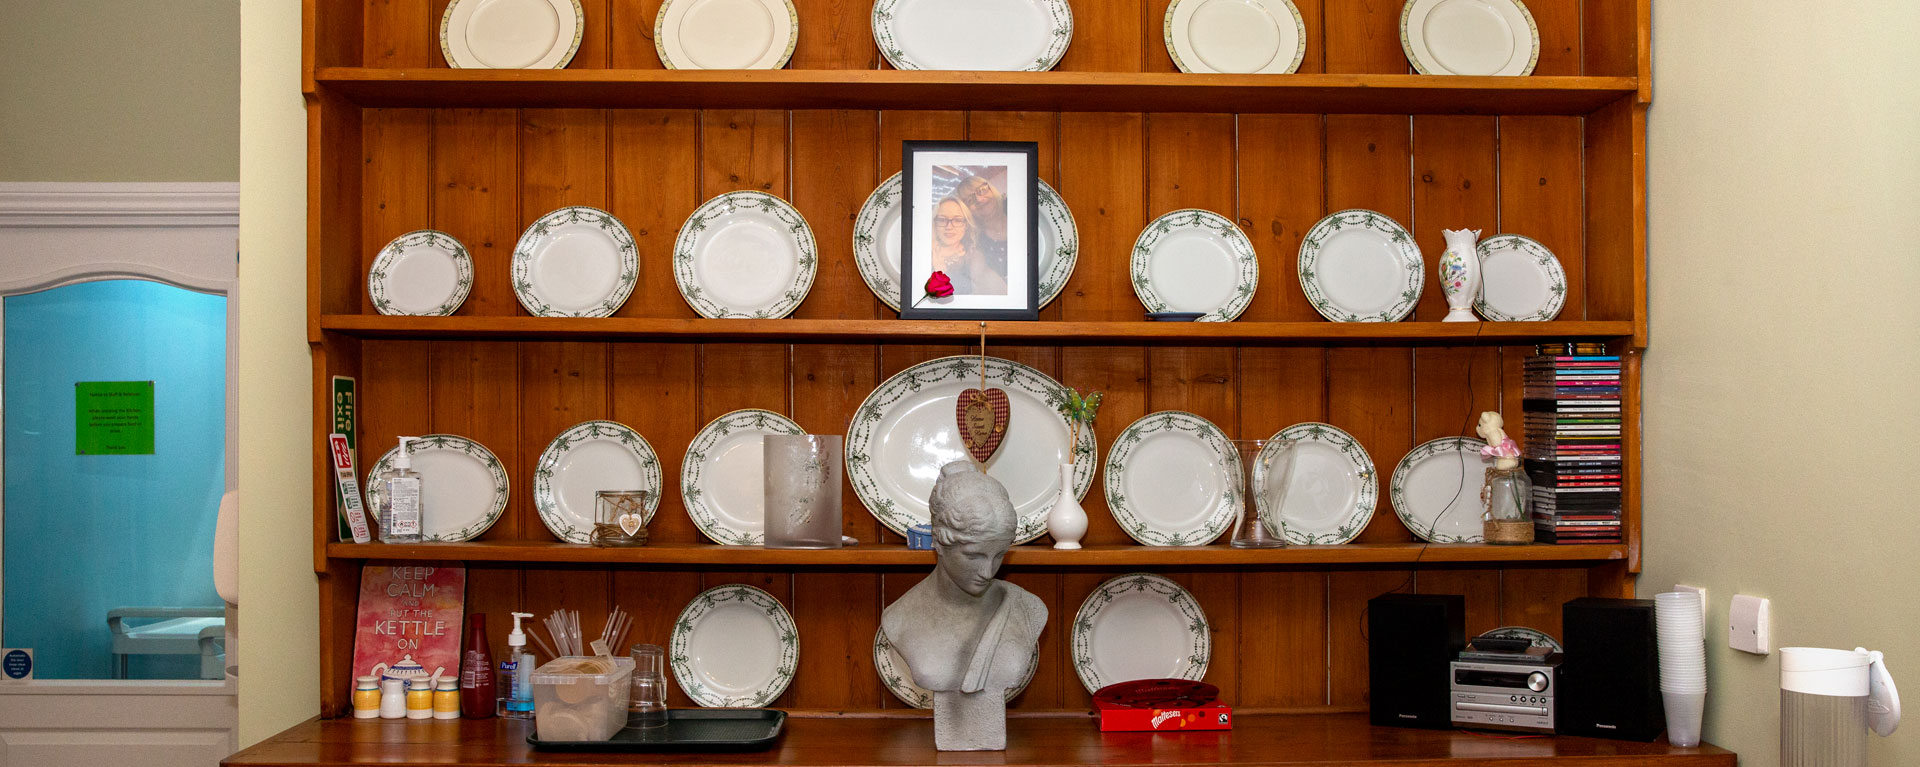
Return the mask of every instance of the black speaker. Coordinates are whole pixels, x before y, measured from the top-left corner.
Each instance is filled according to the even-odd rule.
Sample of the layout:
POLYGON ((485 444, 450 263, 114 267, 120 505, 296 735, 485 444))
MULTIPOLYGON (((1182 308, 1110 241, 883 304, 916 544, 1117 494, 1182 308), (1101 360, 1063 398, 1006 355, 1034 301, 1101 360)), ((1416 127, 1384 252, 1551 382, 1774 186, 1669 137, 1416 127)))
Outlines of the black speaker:
POLYGON ((1662 696, 1659 687, 1658 642, 1655 630, 1655 602, 1648 600, 1586 597, 1567 601, 1563 607, 1563 634, 1564 656, 1557 687, 1557 732, 1561 734, 1649 742, 1660 735, 1665 725, 1662 696))
POLYGON ((1464 623, 1465 599, 1462 595, 1396 594, 1378 596, 1368 601, 1368 656, 1371 723, 1375 725, 1445 729, 1451 728, 1451 697, 1450 664, 1465 646, 1464 623))

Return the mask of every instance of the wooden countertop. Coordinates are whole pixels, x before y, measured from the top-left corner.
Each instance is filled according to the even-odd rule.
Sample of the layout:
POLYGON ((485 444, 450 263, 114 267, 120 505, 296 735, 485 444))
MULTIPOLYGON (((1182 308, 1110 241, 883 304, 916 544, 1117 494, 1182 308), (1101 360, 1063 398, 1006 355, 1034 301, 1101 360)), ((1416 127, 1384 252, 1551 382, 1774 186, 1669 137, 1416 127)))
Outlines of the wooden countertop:
POLYGON ((760 753, 582 754, 535 752, 524 741, 532 723, 501 719, 448 721, 310 720, 225 760, 232 767, 393 764, 469 765, 478 766, 534 764, 598 765, 669 764, 702 765, 784 765, 796 767, 914 767, 922 765, 975 765, 1049 767, 1056 765, 1263 765, 1299 767, 1379 763, 1403 767, 1517 767, 1551 761, 1594 767, 1657 765, 1664 767, 1735 767, 1735 754, 1707 744, 1697 748, 1568 737, 1507 738, 1461 732, 1371 727, 1363 714, 1239 715, 1231 732, 1103 733, 1086 717, 1018 717, 1008 720, 1009 749, 1003 752, 938 752, 933 749, 930 718, 789 718, 780 747, 760 753))

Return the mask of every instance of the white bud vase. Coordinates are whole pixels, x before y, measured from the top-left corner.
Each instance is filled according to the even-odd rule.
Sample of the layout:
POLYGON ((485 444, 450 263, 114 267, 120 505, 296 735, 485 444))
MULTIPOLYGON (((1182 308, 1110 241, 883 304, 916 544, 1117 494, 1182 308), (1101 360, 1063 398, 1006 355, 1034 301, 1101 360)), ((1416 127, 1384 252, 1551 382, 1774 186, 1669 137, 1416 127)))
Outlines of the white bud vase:
POLYGON ((1469 322, 1478 320, 1473 311, 1473 306, 1481 288, 1481 267, 1477 252, 1477 241, 1481 230, 1442 230, 1447 248, 1438 263, 1438 277, 1449 308, 1443 322, 1469 322))
POLYGON ((1063 463, 1059 465, 1060 497, 1047 515, 1047 528, 1055 542, 1052 548, 1067 550, 1081 549, 1080 540, 1088 530, 1088 516, 1073 492, 1074 463, 1063 463))

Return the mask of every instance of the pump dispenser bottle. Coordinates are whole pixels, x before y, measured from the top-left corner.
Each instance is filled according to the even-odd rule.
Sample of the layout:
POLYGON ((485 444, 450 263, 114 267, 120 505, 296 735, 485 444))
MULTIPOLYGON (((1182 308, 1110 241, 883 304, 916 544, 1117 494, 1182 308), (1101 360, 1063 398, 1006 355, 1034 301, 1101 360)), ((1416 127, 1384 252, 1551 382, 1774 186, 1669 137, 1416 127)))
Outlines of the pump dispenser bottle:
POLYGON ((510 613, 514 620, 513 628, 508 637, 508 650, 501 662, 497 686, 500 696, 498 715, 502 717, 528 719, 533 718, 534 710, 530 678, 534 668, 534 657, 526 648, 527 640, 521 624, 521 618, 532 618, 532 613, 510 613))
POLYGON ((423 540, 422 530, 421 475, 411 470, 410 444, 417 438, 411 437, 399 437, 399 446, 392 461, 390 470, 379 479, 382 496, 377 511, 382 543, 417 543, 423 540))

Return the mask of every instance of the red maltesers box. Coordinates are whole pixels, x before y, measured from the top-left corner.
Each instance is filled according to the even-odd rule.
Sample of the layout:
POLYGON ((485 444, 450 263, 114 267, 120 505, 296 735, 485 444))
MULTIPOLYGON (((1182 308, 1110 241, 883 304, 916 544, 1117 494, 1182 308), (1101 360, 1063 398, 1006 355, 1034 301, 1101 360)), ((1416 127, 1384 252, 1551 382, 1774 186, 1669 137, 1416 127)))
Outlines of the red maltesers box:
POLYGON ((1100 731, 1140 731, 1231 730, 1231 708, 1219 702, 1217 687, 1206 683, 1174 679, 1153 679, 1119 683, 1102 688, 1094 695, 1094 705, 1099 717, 1100 731))

